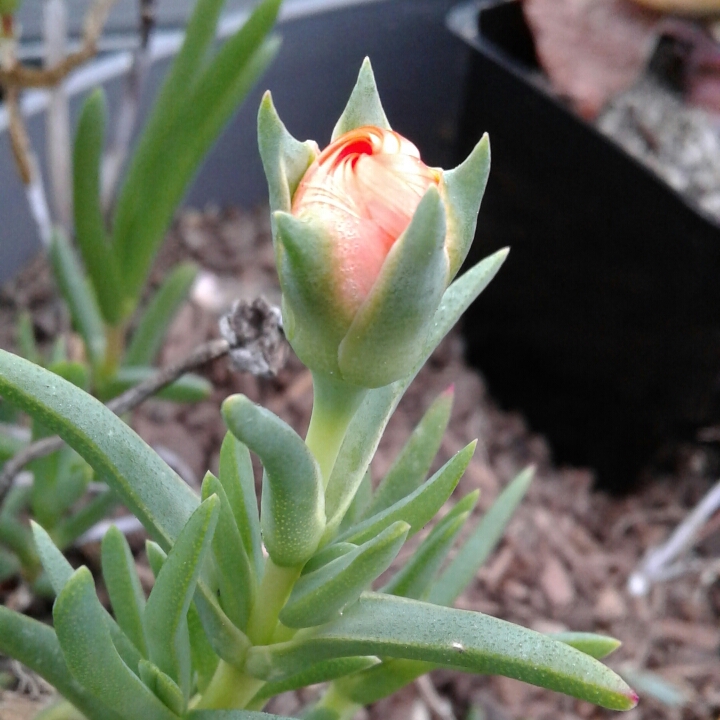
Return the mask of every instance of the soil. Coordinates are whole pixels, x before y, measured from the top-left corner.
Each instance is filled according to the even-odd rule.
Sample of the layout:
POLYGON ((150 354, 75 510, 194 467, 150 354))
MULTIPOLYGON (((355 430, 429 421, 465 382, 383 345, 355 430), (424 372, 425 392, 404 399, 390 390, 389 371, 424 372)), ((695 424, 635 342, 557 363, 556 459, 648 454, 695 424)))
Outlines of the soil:
MULTIPOLYGON (((509 480, 529 463, 537 464, 537 477, 498 548, 456 605, 485 612, 546 632, 567 629, 608 633, 623 640, 623 646, 607 662, 634 683, 642 698, 638 708, 623 716, 629 720, 709 720, 720 715, 720 516, 704 528, 687 573, 653 587, 647 598, 631 598, 626 589, 627 579, 649 549, 661 543, 709 488, 709 465, 701 448, 689 448, 676 468, 664 476, 656 476, 634 495, 618 499, 594 490, 591 469, 554 467, 547 442, 529 430, 521 415, 502 411, 488 394, 483 378, 464 364, 462 335, 455 330, 441 345, 410 388, 389 426, 372 467, 375 480, 381 477, 429 403, 452 383, 456 390, 451 424, 437 459, 438 465, 474 438, 479 438, 478 450, 456 493, 456 498, 479 486, 482 494, 477 513, 485 511, 509 480)), ((164 362, 184 355, 202 341, 217 336, 217 316, 236 296, 253 297, 262 292, 272 301, 278 298, 266 209, 250 212, 209 208, 203 212, 185 211, 172 230, 150 281, 155 285, 170 264, 192 257, 205 273, 173 325, 161 358, 164 362)), ((185 407, 151 400, 134 413, 133 426, 150 443, 170 451, 168 456, 191 484, 198 483, 206 468, 215 469, 224 429, 217 408, 229 393, 241 392, 271 409, 304 433, 312 404, 309 373, 293 356, 277 377, 269 380, 234 373, 222 359, 205 370, 216 390, 208 401, 185 407)), ((614 713, 509 679, 473 676, 441 671, 363 712, 365 720, 422 720, 472 717, 490 720, 610 718, 614 713)), ((14 348, 13 320, 21 309, 31 309, 36 335, 45 343, 68 327, 43 259, 39 259, 0 294, 0 347, 14 348)), ((13 663, 0 664, 0 687, 10 687, 0 697, 0 720, 27 720, 50 696, 47 687, 13 663)), ((303 703, 318 695, 317 687, 275 698, 266 709, 279 714, 299 715, 303 703)), ((7 605, 29 606, 23 586, 5 586, 0 595, 7 605)), ((97 566, 98 545, 85 545, 72 560, 97 566)), ((131 536, 145 582, 152 583, 143 563, 141 532, 131 536)), ((29 609, 47 618, 49 606, 37 601, 29 609)))

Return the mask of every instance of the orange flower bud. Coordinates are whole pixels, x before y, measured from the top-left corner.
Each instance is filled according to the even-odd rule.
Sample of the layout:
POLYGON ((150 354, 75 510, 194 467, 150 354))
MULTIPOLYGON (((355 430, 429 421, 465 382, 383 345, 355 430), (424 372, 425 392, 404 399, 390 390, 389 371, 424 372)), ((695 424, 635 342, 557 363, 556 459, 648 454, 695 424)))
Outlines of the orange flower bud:
POLYGON ((292 200, 292 214, 301 219, 312 219, 318 222, 330 233, 339 284, 338 291, 346 310, 352 311, 359 307, 368 295, 392 246, 408 226, 420 201, 430 185, 439 185, 443 173, 424 164, 415 145, 394 131, 372 126, 363 126, 341 135, 318 156, 302 178, 292 200))

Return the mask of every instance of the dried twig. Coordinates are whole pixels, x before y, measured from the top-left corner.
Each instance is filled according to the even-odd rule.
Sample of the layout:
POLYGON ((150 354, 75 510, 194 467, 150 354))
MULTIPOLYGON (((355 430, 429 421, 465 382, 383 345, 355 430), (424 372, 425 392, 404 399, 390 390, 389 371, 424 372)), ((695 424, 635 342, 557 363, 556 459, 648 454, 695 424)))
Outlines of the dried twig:
POLYGON ((690 564, 678 558, 691 548, 698 534, 704 525, 720 507, 720 481, 718 481, 685 519, 677 527, 665 543, 648 551, 638 567, 628 579, 628 593, 637 596, 647 595, 653 583, 672 578, 684 573, 690 568, 690 564))
POLYGON ((439 695, 429 675, 424 675, 414 681, 421 697, 434 716, 440 720, 456 720, 451 703, 445 698, 439 695))
POLYGON ((61 61, 51 67, 39 69, 24 66, 16 61, 8 67, 0 68, 0 83, 7 88, 14 87, 26 88, 35 87, 53 87, 63 80, 72 71, 96 54, 98 41, 101 35, 109 13, 115 0, 97 0, 90 9, 86 18, 82 44, 79 50, 68 55, 61 61))
MULTIPOLYGON (((279 308, 270 305, 261 297, 252 302, 236 304, 230 315, 230 320, 222 319, 236 330, 230 341, 224 338, 209 341, 199 346, 185 358, 160 370, 153 376, 108 402, 106 407, 116 414, 121 415, 133 409, 181 376, 229 353, 233 358, 233 366, 238 370, 264 376, 277 372, 287 353, 287 349, 281 327, 279 308)), ((31 444, 6 462, 0 475, 0 503, 4 497, 18 472, 31 461, 45 456, 61 448, 64 443, 60 436, 52 436, 31 444)))

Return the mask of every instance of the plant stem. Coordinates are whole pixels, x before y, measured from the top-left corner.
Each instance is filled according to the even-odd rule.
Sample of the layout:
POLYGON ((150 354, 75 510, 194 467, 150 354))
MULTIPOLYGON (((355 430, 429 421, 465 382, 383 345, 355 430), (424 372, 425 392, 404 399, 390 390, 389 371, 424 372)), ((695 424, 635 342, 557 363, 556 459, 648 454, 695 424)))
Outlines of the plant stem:
MULTIPOLYGON (((265 645, 270 643, 278 623, 278 616, 301 572, 302 567, 285 568, 277 566, 268 558, 248 624, 248 636, 254 645, 265 645)), ((206 691, 194 707, 199 708, 230 709, 244 709, 265 682, 248 676, 241 670, 221 660, 206 691)))
POLYGON ((250 677, 235 667, 221 660, 207 689, 195 707, 199 709, 244 709, 263 685, 265 681, 250 677))
POLYGON ((287 600, 294 584, 300 575, 301 567, 286 568, 277 566, 268 558, 265 564, 265 568, 248 624, 248 637, 254 645, 265 645, 270 643, 277 625, 279 613, 287 600))
POLYGON ((316 458, 321 470, 325 486, 327 485, 339 451, 350 422, 367 392, 365 388, 347 384, 323 373, 313 373, 314 403, 309 427, 306 439, 306 444, 316 458))

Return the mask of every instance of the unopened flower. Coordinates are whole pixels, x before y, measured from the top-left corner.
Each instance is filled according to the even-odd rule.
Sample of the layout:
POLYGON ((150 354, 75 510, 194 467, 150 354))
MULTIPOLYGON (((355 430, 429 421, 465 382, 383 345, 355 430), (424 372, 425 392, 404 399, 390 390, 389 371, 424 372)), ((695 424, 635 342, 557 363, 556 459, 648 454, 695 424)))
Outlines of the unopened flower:
POLYGON ((425 340, 446 288, 460 268, 473 239, 476 220, 489 169, 489 145, 485 136, 464 163, 450 172, 426 166, 414 144, 390 129, 378 97, 369 61, 365 62, 350 100, 335 129, 330 145, 321 153, 314 142, 301 143, 291 137, 276 114, 269 95, 264 97, 259 116, 260 149, 269 186, 277 264, 283 296, 283 318, 287 337, 301 360, 312 370, 360 387, 380 387, 408 375, 425 354, 425 340))

